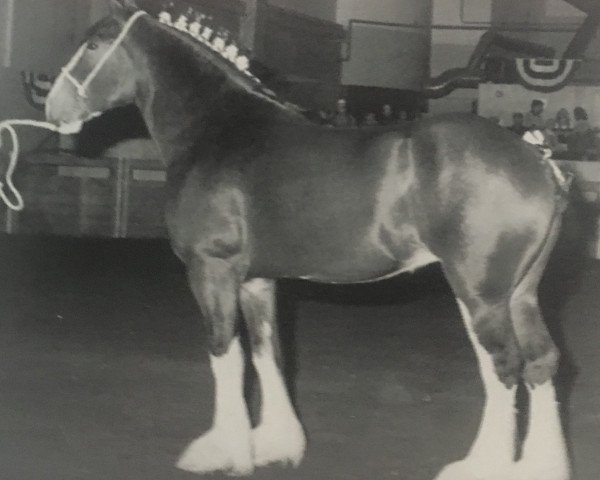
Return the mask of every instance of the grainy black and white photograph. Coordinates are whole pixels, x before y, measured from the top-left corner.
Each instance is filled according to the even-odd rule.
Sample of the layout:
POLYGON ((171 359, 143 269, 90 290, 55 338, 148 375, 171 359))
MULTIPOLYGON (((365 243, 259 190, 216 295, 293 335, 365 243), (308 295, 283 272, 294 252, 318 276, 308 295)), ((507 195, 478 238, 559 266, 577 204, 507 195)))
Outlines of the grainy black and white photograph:
POLYGON ((193 480, 238 477, 260 480, 596 480, 600 479, 600 148, 600 0, 0 0, 0 480, 193 480))

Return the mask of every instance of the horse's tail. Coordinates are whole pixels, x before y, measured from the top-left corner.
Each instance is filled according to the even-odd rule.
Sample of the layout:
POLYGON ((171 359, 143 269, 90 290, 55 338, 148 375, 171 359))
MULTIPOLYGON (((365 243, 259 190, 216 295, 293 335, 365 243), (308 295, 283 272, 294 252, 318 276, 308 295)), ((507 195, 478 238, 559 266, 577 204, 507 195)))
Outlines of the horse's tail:
POLYGON ((523 290, 530 287, 535 287, 541 278, 543 272, 558 238, 562 221, 562 215, 568 204, 568 194, 572 177, 557 177, 553 169, 553 181, 555 182, 554 207, 551 212, 549 222, 545 232, 537 248, 530 257, 518 276, 515 284, 514 290, 523 290))

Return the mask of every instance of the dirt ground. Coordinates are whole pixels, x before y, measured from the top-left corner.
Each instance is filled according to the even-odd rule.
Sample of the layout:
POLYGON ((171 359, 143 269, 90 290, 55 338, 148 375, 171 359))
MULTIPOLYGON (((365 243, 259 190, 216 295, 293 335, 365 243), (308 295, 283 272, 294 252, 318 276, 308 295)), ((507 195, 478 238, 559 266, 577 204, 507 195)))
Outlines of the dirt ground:
MULTIPOLYGON (((174 463, 186 444, 209 426, 212 409, 212 382, 204 349, 202 327, 181 268, 163 241, 104 241, 3 236, 0 241, 0 480, 182 480, 200 477, 175 470, 174 463)), ((476 433, 483 397, 475 361, 451 294, 437 266, 371 286, 327 287, 286 280, 281 287, 281 318, 286 349, 296 359, 287 366, 295 382, 295 398, 310 441, 306 457, 299 469, 260 468, 252 478, 313 480, 432 479, 443 465, 464 455, 476 433)), ((550 268, 542 289, 542 303, 553 332, 567 354, 559 380, 578 480, 600 479, 600 331, 597 313, 600 309, 600 263, 567 257, 550 268)))

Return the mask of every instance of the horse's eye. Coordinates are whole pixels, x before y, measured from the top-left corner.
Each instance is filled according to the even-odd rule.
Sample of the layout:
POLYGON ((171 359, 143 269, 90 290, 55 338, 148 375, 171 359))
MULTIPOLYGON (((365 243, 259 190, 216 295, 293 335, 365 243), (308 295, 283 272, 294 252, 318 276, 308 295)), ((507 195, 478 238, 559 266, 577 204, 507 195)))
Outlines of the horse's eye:
POLYGON ((90 50, 96 50, 98 48, 98 44, 92 41, 91 41, 87 43, 87 49, 90 50))

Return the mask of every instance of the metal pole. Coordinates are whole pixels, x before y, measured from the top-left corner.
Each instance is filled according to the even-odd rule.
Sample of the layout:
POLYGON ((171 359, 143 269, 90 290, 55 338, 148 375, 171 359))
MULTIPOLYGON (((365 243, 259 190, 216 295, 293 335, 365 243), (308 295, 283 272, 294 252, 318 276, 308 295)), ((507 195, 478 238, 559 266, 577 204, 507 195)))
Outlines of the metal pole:
POLYGON ((4 46, 3 59, 2 64, 4 68, 10 68, 12 61, 13 39, 14 19, 15 15, 14 11, 15 7, 15 0, 4 0, 6 1, 5 5, 6 11, 4 29, 4 46))

